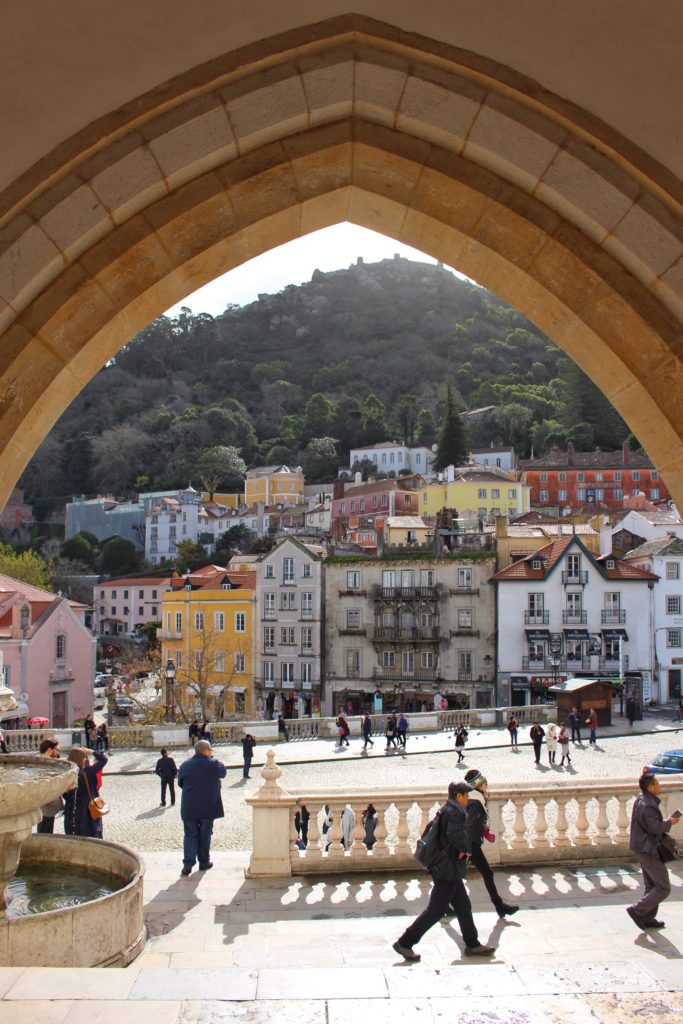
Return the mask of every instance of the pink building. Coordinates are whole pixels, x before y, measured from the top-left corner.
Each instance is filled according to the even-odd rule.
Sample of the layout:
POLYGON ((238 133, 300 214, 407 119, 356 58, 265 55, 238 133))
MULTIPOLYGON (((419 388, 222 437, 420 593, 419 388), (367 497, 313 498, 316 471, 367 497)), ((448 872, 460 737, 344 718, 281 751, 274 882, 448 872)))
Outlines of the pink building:
POLYGON ((95 673, 96 639, 85 625, 86 606, 68 600, 41 589, 0 574, 0 647, 5 685, 12 689, 19 704, 19 713, 11 712, 3 718, 3 726, 32 717, 45 717, 54 728, 66 728, 92 709, 92 685, 95 673))
POLYGON ((162 601, 162 594, 170 588, 170 577, 134 577, 116 579, 95 585, 93 589, 93 631, 99 635, 120 636, 134 632, 138 627, 161 619, 162 601))
POLYGON ((377 546, 377 532, 381 530, 388 516, 416 516, 419 511, 419 500, 416 490, 419 477, 409 476, 346 486, 342 495, 336 495, 332 502, 331 515, 331 532, 335 540, 354 544, 373 552, 377 546))

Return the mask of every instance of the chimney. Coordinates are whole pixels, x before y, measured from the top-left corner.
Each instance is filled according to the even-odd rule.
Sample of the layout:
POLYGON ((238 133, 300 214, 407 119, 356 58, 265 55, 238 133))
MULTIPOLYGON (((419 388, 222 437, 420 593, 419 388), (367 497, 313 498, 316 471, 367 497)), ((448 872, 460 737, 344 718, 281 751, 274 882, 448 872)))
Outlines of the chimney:
POLYGON ((573 460, 574 452, 574 447, 572 442, 567 443, 567 465, 573 465, 574 459, 573 460))
POLYGON ((623 465, 628 467, 629 461, 629 457, 630 451, 628 441, 624 441, 622 449, 623 465))
POLYGON ((354 476, 354 485, 357 486, 362 484, 362 473, 359 471, 357 471, 354 476))

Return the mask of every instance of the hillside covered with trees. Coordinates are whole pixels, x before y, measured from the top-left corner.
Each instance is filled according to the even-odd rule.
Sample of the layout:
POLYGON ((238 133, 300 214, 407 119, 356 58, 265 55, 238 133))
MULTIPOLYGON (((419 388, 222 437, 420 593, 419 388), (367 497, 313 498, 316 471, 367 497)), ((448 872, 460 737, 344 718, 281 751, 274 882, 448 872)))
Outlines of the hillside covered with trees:
POLYGON ((447 383, 459 411, 486 410, 466 417, 470 445, 513 444, 522 457, 572 440, 576 448, 618 448, 627 437, 629 429, 589 379, 522 315, 494 295, 440 267, 397 258, 329 273, 315 272, 309 284, 289 287, 243 307, 229 306, 218 318, 184 309, 176 319, 160 317, 124 346, 113 361, 92 380, 52 430, 20 480, 29 498, 53 499, 98 492, 122 495, 141 489, 167 489, 198 480, 200 459, 215 488, 236 487, 245 466, 285 462, 303 464, 309 481, 332 479, 339 464, 348 464, 349 447, 393 438, 430 445, 436 441, 446 405, 447 383), (211 452, 217 446, 228 449, 228 454, 211 452))

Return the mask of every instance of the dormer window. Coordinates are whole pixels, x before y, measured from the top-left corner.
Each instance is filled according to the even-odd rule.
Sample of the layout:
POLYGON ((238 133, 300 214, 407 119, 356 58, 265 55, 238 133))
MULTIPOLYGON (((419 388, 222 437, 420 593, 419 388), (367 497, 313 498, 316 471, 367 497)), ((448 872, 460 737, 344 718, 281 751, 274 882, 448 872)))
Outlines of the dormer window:
POLYGON ((535 559, 533 560, 532 561, 532 569, 539 570, 542 568, 542 563, 540 559, 535 559))
POLYGON ((27 630, 30 626, 30 609, 26 606, 22 606, 20 613, 20 626, 21 630, 27 630))
POLYGON ((605 564, 607 569, 614 569, 615 567, 615 560, 610 558, 606 560, 605 564))

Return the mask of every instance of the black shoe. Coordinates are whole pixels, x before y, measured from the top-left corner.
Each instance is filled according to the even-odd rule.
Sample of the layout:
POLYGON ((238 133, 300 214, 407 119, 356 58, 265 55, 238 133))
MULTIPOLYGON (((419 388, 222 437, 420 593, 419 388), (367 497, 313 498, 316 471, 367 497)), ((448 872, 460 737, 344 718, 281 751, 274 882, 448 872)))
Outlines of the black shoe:
POLYGON ((464 950, 464 956, 489 956, 495 953, 495 947, 484 945, 480 943, 473 947, 466 946, 464 950))
POLYGON ((211 869, 213 867, 213 863, 209 861, 210 862, 208 862, 204 864, 199 864, 199 870, 204 871, 211 869))
POLYGON ((166 805, 166 803, 165 802, 161 802, 160 805, 161 807, 165 807, 166 805))
POLYGON ((421 958, 420 954, 414 952, 412 948, 403 946, 397 941, 391 946, 395 951, 407 961, 412 962, 419 962, 421 958))
POLYGON ((518 905, 514 905, 503 903, 496 907, 499 918, 503 918, 507 916, 511 916, 518 912, 520 908, 518 905))
POLYGON ((665 922, 660 920, 653 919, 649 921, 645 922, 645 927, 649 929, 661 929, 665 927, 665 922))
POLYGON ((189 876, 191 872, 191 867, 188 867, 184 866, 181 871, 181 876, 189 876))
POLYGON ((630 907, 625 908, 627 913, 638 927, 643 930, 647 928, 648 926, 645 921, 640 914, 636 911, 634 907, 630 907))

